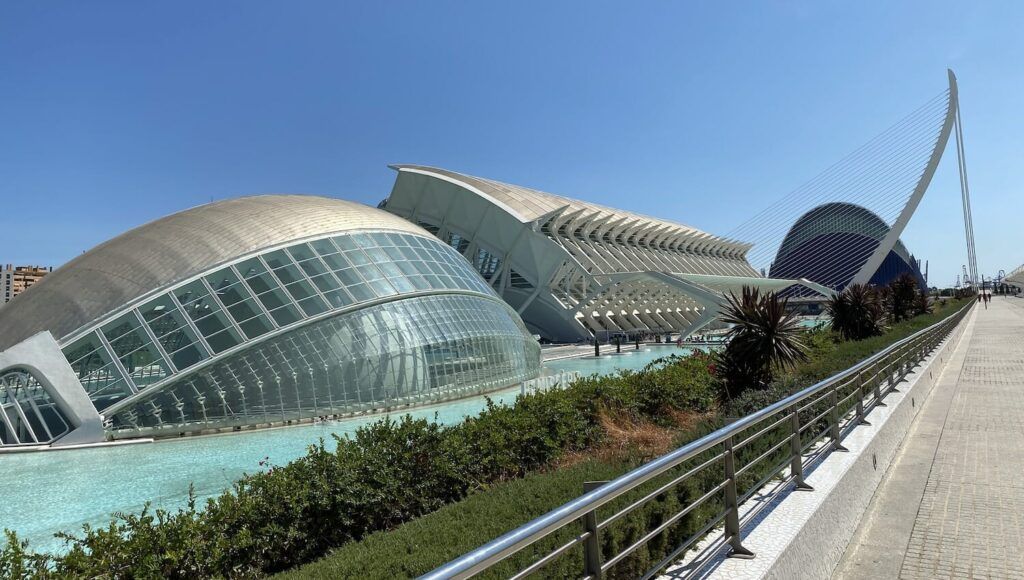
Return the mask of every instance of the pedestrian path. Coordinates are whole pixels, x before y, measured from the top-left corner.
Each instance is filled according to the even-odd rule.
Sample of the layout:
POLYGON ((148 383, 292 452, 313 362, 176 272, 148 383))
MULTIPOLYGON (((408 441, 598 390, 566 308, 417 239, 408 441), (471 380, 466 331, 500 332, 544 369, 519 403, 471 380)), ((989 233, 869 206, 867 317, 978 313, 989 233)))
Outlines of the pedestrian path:
POLYGON ((1024 299, 996 296, 986 308, 979 304, 961 342, 906 437, 896 459, 884 477, 833 577, 845 579, 1024 578, 1024 476, 1024 299))

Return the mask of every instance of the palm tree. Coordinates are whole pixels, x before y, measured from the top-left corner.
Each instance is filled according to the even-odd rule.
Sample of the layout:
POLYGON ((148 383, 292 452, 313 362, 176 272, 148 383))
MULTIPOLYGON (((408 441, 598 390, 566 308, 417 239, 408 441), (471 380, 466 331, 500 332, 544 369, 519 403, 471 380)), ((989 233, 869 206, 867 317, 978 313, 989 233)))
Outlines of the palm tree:
POLYGON ((854 284, 849 286, 842 292, 833 296, 826 307, 831 319, 832 328, 847 340, 860 340, 873 336, 880 335, 884 329, 884 321, 885 313, 883 305, 883 299, 873 287, 860 284, 854 284))
POLYGON ((740 297, 731 292, 726 295, 721 318, 723 322, 733 325, 727 336, 728 342, 726 349, 719 354, 719 371, 726 382, 726 395, 733 398, 749 387, 764 388, 772 381, 775 371, 788 368, 806 360, 806 346, 802 340, 802 330, 794 313, 787 313, 787 301, 773 292, 762 295, 758 289, 743 285, 740 297))
POLYGON ((889 284, 889 290, 887 294, 889 314, 892 321, 895 322, 908 319, 914 316, 914 305, 916 301, 919 290, 919 286, 917 281, 911 274, 904 272, 889 284))
POLYGON ((915 316, 929 314, 934 310, 928 293, 921 289, 918 293, 915 299, 913 311, 915 316))

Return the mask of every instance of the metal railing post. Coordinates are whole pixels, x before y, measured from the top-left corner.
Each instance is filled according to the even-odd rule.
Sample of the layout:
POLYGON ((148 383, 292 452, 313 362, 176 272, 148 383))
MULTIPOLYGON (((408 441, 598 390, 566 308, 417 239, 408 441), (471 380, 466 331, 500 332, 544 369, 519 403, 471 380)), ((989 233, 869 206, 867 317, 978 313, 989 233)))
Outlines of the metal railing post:
POLYGON ((866 420, 863 400, 864 398, 864 388, 865 384, 864 379, 864 373, 862 372, 857 374, 856 403, 856 416, 859 425, 870 425, 870 423, 866 420))
MULTIPOLYGON (((596 510, 591 510, 582 516, 581 521, 584 532, 588 534, 583 543, 584 555, 584 577, 598 580, 602 579, 602 556, 600 547, 599 530, 596 510)), ((597 481, 593 482, 584 482, 584 493, 588 493, 606 484, 608 481, 597 481)))
POLYGON ((841 445, 840 441, 841 437, 839 408, 838 385, 834 385, 831 390, 830 395, 831 410, 830 417, 830 436, 832 440, 832 449, 835 451, 848 451, 848 449, 841 445))
MULTIPOLYGON (((875 404, 876 407, 883 407, 887 406, 883 401, 882 397, 881 386, 883 381, 882 374, 882 370, 880 370, 875 373, 873 380, 873 388, 876 401, 875 404)), ((890 365, 886 364, 883 368, 884 370, 888 371, 890 365)), ((891 381, 891 372, 889 375, 891 381)))
POLYGON ((731 550, 730 557, 747 558, 754 558, 754 553, 744 547, 741 541, 738 507, 738 496, 736 478, 735 455, 733 445, 733 437, 729 436, 725 440, 724 467, 726 479, 725 494, 726 511, 725 522, 725 532, 729 539, 731 550))
POLYGON ((801 434, 801 428, 799 416, 796 406, 790 411, 790 426, 791 430, 790 441, 790 448, 791 458, 790 469, 794 479, 796 490, 812 491, 815 489, 805 482, 803 468, 801 434))

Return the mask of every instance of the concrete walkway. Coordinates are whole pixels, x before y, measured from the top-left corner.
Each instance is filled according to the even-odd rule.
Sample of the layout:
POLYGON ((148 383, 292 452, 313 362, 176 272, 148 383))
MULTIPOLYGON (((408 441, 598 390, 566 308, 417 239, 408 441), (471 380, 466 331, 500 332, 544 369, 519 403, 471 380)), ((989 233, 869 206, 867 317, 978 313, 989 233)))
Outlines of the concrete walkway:
POLYGON ((906 437, 893 465, 887 471, 833 577, 844 579, 1024 578, 1024 416, 1024 299, 996 296, 986 309, 979 305, 958 347, 906 437))

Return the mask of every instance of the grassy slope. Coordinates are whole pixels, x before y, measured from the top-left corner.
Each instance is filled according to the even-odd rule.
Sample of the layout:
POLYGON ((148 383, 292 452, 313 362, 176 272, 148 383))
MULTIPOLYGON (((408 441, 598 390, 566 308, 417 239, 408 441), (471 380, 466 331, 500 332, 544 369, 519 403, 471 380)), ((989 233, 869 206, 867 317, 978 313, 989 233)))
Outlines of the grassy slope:
MULTIPOLYGON (((363 540, 345 545, 320 560, 282 574, 282 578, 405 578, 420 575, 568 501, 582 493, 583 481, 608 480, 620 475, 636 465, 636 461, 625 459, 604 459, 592 458, 576 465, 498 484, 392 530, 374 533, 363 540)), ((965 303, 951 301, 932 314, 894 325, 885 335, 858 342, 833 343, 815 343, 815 359, 791 373, 789 388, 802 388, 849 366, 897 341, 954 313, 965 303)), ((505 577, 535 560, 536 556, 528 549, 489 571, 485 577, 505 577)), ((547 575, 578 574, 578 558, 568 555, 545 571, 547 575)), ((571 535, 562 533, 557 540, 547 539, 536 545, 550 549, 571 535)), ((578 532, 572 525, 563 531, 578 532)), ((683 444, 688 437, 681 437, 677 444, 683 444)))

